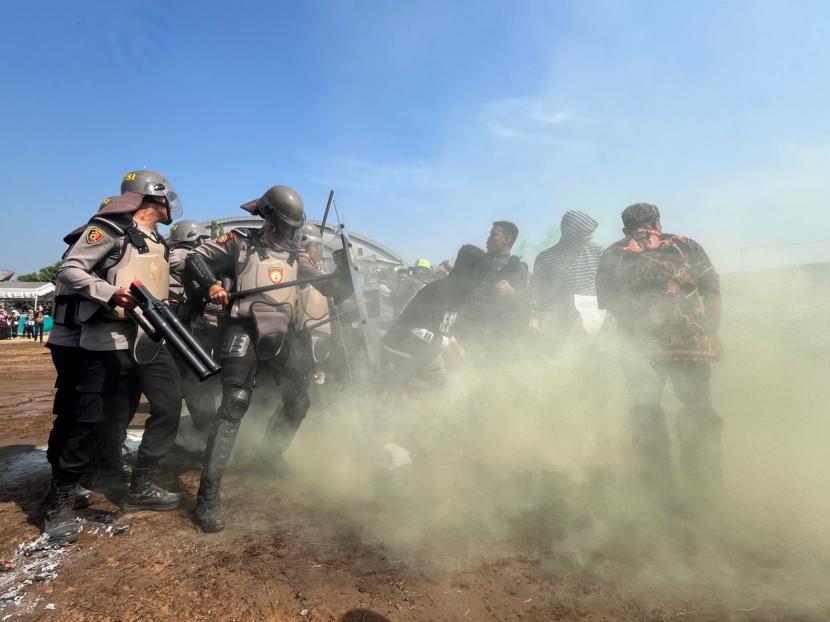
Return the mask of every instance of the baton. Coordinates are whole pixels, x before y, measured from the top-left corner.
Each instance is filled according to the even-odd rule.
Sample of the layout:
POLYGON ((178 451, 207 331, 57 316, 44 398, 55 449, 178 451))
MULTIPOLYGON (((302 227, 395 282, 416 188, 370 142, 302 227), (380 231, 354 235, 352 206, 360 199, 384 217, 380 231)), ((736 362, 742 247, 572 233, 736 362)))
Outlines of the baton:
POLYGON ((239 298, 254 294, 277 290, 285 288, 325 281, 340 276, 333 273, 321 276, 305 279, 300 279, 292 281, 242 290, 235 292, 228 293, 228 298, 229 302, 239 298))

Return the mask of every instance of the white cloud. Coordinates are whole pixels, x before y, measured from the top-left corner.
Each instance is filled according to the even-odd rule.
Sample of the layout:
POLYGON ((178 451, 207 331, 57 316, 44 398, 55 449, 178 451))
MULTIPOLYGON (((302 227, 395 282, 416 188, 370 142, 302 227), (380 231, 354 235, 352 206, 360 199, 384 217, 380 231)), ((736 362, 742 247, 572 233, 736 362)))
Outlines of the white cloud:
POLYGON ((577 116, 566 110, 557 110, 556 107, 540 98, 504 98, 489 102, 484 105, 481 115, 484 126, 493 134, 499 137, 508 139, 544 135, 551 135, 555 126, 560 126, 575 120, 577 116))
POLYGON ((566 111, 559 111, 550 113, 540 110, 536 110, 532 113, 532 117, 541 123, 548 124, 561 124, 573 120, 573 115, 566 111))

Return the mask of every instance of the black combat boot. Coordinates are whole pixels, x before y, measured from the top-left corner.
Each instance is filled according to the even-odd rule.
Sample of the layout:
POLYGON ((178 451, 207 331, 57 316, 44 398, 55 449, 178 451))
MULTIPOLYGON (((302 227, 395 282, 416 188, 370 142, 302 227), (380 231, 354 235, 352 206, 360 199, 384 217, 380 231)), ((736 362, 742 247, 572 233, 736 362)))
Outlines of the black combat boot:
POLYGON ((219 491, 220 487, 220 480, 216 479, 212 480, 207 480, 202 476, 197 495, 197 502, 195 512, 195 517, 202 531, 208 533, 212 533, 220 531, 224 528, 224 518, 219 491))
POLYGON ((64 484, 58 485, 53 478, 44 503, 45 513, 43 531, 51 540, 73 542, 83 527, 74 519, 72 511, 75 498, 76 484, 64 484))
POLYGON ((220 531, 224 528, 224 518, 219 491, 221 479, 227 466, 240 425, 239 421, 232 421, 221 419, 216 424, 215 432, 209 439, 205 457, 205 464, 200 482, 195 513, 195 517, 202 530, 209 533, 220 531))
POLYGON ((94 492, 78 484, 75 486, 73 509, 80 509, 85 508, 91 505, 94 492))
POLYGON ((167 511, 176 509, 182 501, 182 494, 167 491, 155 484, 154 479, 156 475, 156 467, 135 467, 132 473, 132 479, 129 490, 122 505, 122 511, 127 512, 146 510, 167 511))

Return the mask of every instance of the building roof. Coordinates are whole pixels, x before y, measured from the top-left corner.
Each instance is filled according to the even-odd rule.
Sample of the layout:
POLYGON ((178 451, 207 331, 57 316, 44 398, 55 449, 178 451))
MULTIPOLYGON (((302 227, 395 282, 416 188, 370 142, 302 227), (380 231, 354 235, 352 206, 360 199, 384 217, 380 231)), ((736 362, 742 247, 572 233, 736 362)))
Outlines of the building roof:
MULTIPOLYGON (((405 264, 404 259, 398 254, 386 246, 364 235, 349 229, 349 234, 352 240, 370 249, 378 251, 387 259, 400 264, 405 264)), ((244 215, 209 220, 202 222, 205 226, 209 227, 212 222, 222 225, 231 225, 231 228, 240 227, 262 227, 263 219, 257 216, 244 215)), ((310 219, 306 219, 306 223, 318 226, 322 224, 320 220, 310 219)), ((334 229, 331 225, 327 224, 326 229, 327 233, 332 234, 334 229)))
POLYGON ((0 299, 30 299, 46 297, 54 293, 55 287, 53 283, 35 282, 8 281, 0 283, 0 299))

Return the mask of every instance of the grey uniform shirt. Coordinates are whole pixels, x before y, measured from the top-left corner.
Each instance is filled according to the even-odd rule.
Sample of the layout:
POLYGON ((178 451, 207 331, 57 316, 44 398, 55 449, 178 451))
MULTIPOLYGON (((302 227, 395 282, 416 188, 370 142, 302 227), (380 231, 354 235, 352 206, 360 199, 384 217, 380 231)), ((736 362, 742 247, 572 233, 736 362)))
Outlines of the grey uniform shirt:
MULTIPOLYGON (((105 227, 92 224, 86 228, 78 241, 69 252, 63 262, 58 277, 60 282, 67 287, 76 291, 104 311, 112 310, 108 302, 119 288, 97 275, 96 270, 103 274, 118 262, 125 242, 125 235, 117 235, 105 227)), ((92 317, 95 310, 94 305, 88 304, 85 311, 82 310, 82 327, 80 346, 86 349, 96 351, 123 350, 129 349, 137 330, 132 320, 115 320, 97 317, 92 317)), ((143 233, 152 238, 161 238, 155 230, 138 227, 143 233)))
POLYGON ((184 270, 186 257, 194 249, 183 247, 171 248, 169 257, 170 273, 170 298, 180 301, 184 301, 184 288, 182 284, 182 274, 184 270))

